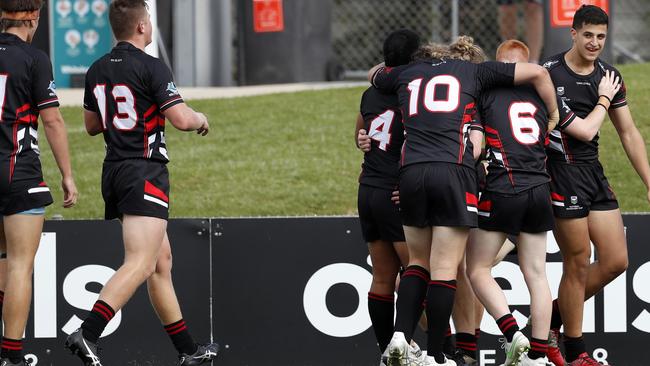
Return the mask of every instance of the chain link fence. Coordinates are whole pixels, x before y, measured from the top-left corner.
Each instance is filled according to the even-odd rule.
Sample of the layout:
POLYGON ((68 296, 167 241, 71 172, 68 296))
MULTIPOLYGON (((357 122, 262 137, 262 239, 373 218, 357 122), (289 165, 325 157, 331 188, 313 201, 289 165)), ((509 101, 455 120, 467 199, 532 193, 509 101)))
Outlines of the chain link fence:
MULTIPOLYGON (((364 77, 367 69, 382 59, 382 42, 390 32, 400 28, 411 28, 427 41, 447 43, 454 39, 455 35, 466 34, 474 37, 476 43, 482 46, 488 55, 493 55, 501 40, 499 24, 498 0, 334 0, 332 18, 332 39, 334 53, 343 66, 346 77, 364 77)), ((612 25, 614 34, 613 53, 617 62, 642 62, 650 60, 650 38, 645 34, 650 27, 650 0, 610 0, 614 12, 612 25)), ((526 20, 518 22, 518 38, 525 40, 526 20)), ((518 9, 520 19, 525 18, 525 8, 527 1, 514 1, 521 4, 518 9)), ((545 7, 548 0, 544 0, 545 7)))

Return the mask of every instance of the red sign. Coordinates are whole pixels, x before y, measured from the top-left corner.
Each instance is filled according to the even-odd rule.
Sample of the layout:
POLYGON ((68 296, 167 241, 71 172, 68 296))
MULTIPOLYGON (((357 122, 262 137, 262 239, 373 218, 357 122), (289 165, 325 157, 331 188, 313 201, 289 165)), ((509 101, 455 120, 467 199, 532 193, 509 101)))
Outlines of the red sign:
POLYGON ((284 30, 284 24, 282 0, 253 0, 253 12, 254 32, 280 32, 284 30))
POLYGON ((551 26, 556 28, 565 27, 571 27, 575 12, 584 4, 593 5, 600 7, 606 12, 609 13, 608 5, 610 1, 606 0, 551 0, 551 26))

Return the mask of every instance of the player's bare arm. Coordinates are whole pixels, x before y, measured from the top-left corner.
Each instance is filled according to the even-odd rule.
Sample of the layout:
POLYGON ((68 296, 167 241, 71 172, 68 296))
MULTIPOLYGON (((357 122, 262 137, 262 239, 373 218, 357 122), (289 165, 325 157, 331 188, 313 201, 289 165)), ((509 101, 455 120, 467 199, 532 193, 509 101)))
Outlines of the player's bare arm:
POLYGON ((528 84, 532 84, 535 88, 538 94, 544 102, 549 112, 549 129, 552 129, 556 125, 559 120, 558 108, 554 85, 547 70, 541 66, 529 63, 516 63, 514 81, 515 85, 528 84))
POLYGON ((78 196, 78 192, 73 177, 69 152, 67 135, 64 121, 58 108, 52 108, 41 109, 40 114, 47 139, 62 177, 62 186, 64 194, 63 208, 67 208, 71 207, 76 203, 78 196))
POLYGON ((206 116, 202 113, 195 111, 184 103, 180 103, 169 108, 163 112, 166 118, 170 120, 171 124, 176 128, 183 131, 196 131, 204 137, 209 131, 209 125, 206 116))
POLYGON ((616 129, 625 151, 635 170, 642 180, 646 187, 647 191, 647 198, 650 203, 650 167, 648 162, 647 151, 644 140, 636 126, 630 111, 629 106, 624 106, 609 111, 609 116, 613 123, 616 129))
POLYGON ((481 154, 482 146, 483 139, 484 135, 482 131, 477 129, 472 129, 469 134, 469 138, 473 145, 473 156, 475 160, 478 160, 481 154))
POLYGON ((373 81, 373 79, 376 73, 381 69, 385 67, 385 63, 383 62, 381 63, 376 65, 369 70, 368 75, 368 80, 371 84, 373 81))
POLYGON ((363 117, 360 112, 357 118, 355 128, 355 135, 356 139, 355 142, 357 147, 364 152, 370 151, 371 147, 371 140, 366 131, 363 127, 364 127, 364 122, 363 117))
POLYGON ((599 96, 598 103, 589 115, 585 118, 576 117, 573 122, 564 129, 564 132, 582 141, 587 142, 593 140, 603 123, 613 99, 616 94, 621 88, 620 78, 608 70, 605 75, 601 80, 599 85, 598 92, 599 96))
POLYGON ((84 110, 84 124, 87 132, 90 136, 94 136, 99 134, 103 132, 103 128, 100 115, 98 113, 86 110, 84 110))

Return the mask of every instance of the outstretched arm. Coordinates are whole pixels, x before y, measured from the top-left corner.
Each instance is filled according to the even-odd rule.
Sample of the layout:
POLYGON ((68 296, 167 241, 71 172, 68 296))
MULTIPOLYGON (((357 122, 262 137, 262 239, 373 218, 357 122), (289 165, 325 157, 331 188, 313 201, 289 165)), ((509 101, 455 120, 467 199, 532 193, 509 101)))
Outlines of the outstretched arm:
POLYGON ((196 131, 204 137, 209 132, 209 125, 206 116, 202 113, 196 112, 184 103, 179 103, 162 111, 166 118, 170 120, 171 124, 176 128, 183 131, 196 131))
POLYGON ((647 198, 650 203, 650 167, 648 162, 647 151, 644 140, 636 126, 630 111, 629 106, 626 105, 609 111, 609 115, 618 133, 624 149, 635 170, 642 180, 646 187, 647 191, 647 198))
MULTIPOLYGON (((608 70, 599 85, 598 92, 599 96, 598 103, 587 117, 583 119, 574 115, 572 111, 568 111, 567 115, 563 117, 559 127, 566 133, 579 140, 587 142, 593 140, 601 127, 614 97, 621 87, 620 78, 608 70)), ((562 105, 562 111, 569 108, 562 105)))

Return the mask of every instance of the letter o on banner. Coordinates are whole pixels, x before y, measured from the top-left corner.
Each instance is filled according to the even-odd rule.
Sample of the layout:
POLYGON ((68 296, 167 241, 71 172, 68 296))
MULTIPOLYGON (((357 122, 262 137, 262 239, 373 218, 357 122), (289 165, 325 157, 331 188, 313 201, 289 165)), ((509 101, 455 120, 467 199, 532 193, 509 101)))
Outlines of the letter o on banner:
POLYGON ((312 275, 305 287, 303 298, 304 311, 311 324, 321 332, 333 337, 350 337, 355 336, 367 330, 372 325, 367 309, 367 294, 372 281, 372 275, 362 267, 347 263, 336 263, 322 268, 312 275), (359 297, 359 305, 355 312, 347 317, 339 317, 332 314, 327 307, 326 300, 327 293, 330 288, 339 283, 351 284, 356 290, 359 297))

